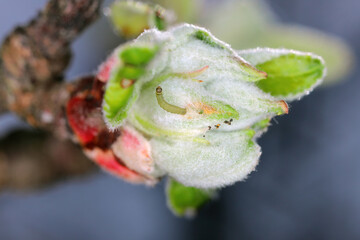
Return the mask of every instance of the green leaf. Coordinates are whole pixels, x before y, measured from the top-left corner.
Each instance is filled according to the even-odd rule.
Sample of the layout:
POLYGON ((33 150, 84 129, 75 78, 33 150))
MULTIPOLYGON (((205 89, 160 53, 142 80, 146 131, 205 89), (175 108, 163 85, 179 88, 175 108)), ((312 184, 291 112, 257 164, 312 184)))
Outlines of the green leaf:
POLYGON ((137 79, 142 76, 145 72, 144 68, 140 67, 130 66, 132 65, 128 65, 126 66, 125 66, 119 70, 119 76, 120 78, 133 79, 137 79))
POLYGON ((213 47, 219 48, 221 49, 225 49, 225 47, 213 40, 211 36, 207 32, 200 30, 199 30, 194 33, 194 37, 213 47))
POLYGON ((126 64, 129 64, 136 65, 136 66, 145 64, 149 62, 154 56, 156 52, 156 49, 154 49, 147 47, 139 47, 135 46, 133 47, 129 47, 125 49, 120 53, 120 57, 122 61, 126 64))
POLYGON ((314 59, 310 56, 297 56, 294 54, 282 56, 272 60, 256 66, 259 69, 268 73, 268 78, 257 82, 257 86, 266 92, 274 96, 285 98, 289 100, 294 98, 294 96, 304 95, 310 90, 322 79, 323 75, 324 66, 319 59, 314 59))
POLYGON ((167 192, 168 204, 170 208, 176 215, 181 216, 185 216, 190 217, 197 213, 195 212, 212 198, 214 192, 210 190, 205 190, 192 187, 188 187, 172 179, 168 180, 167 192))
POLYGON ((121 73, 121 68, 116 75, 112 78, 110 80, 107 87, 104 98, 105 103, 103 108, 105 115, 106 119, 111 126, 114 127, 120 122, 127 116, 127 112, 130 107, 130 101, 135 97, 134 90, 134 85, 127 88, 121 88, 121 81, 122 80, 121 73))
POLYGON ((295 51, 280 49, 268 49, 266 48, 262 49, 256 49, 237 52, 257 68, 262 71, 266 72, 268 75, 267 79, 256 82, 257 86, 265 92, 270 93, 271 95, 280 99, 291 100, 297 99, 307 94, 316 86, 320 84, 325 75, 325 70, 324 61, 318 56, 312 54, 308 54, 295 51))
POLYGON ((121 61, 111 70, 111 75, 105 90, 103 109, 105 119, 111 128, 118 127, 127 116, 128 111, 137 98, 141 87, 143 83, 139 80, 146 72, 147 65, 154 57, 157 51, 157 47, 139 46, 130 46, 121 47, 115 51, 115 56, 119 56, 121 61))
POLYGON ((290 49, 295 49, 300 51, 311 52, 320 56, 325 60, 327 68, 327 74, 322 85, 320 86, 331 85, 346 79, 347 75, 351 72, 355 65, 355 59, 354 50, 349 47, 344 41, 336 36, 303 26, 293 25, 276 26, 269 27, 262 37, 262 42, 257 46, 278 47, 284 47, 290 49))

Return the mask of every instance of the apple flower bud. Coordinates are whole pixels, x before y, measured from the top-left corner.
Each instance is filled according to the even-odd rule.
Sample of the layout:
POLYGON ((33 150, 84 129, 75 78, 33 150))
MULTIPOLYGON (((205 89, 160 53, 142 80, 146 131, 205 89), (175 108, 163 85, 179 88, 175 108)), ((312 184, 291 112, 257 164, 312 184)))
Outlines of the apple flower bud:
POLYGON ((184 185, 204 189, 213 189, 229 185, 246 178, 248 174, 254 170, 258 162, 261 151, 255 140, 266 130, 271 118, 288 113, 288 106, 285 100, 295 100, 306 94, 320 83, 325 73, 324 61, 316 55, 288 50, 258 49, 236 52, 228 45, 215 38, 205 29, 191 25, 185 24, 163 32, 154 29, 146 31, 135 40, 117 48, 109 58, 110 65, 106 63, 99 74, 107 84, 102 108, 105 121, 110 129, 126 129, 124 133, 112 147, 114 154, 123 160, 127 167, 141 173, 157 178, 167 175, 184 185), (137 143, 130 147, 129 141, 137 143))

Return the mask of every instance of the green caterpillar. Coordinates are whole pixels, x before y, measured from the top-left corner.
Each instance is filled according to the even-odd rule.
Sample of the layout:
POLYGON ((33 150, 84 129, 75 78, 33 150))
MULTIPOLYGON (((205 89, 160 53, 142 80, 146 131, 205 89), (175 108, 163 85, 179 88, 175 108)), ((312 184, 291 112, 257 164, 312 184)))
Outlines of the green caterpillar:
POLYGON ((156 95, 157 101, 160 107, 164 109, 165 111, 176 114, 185 115, 187 111, 185 108, 182 108, 171 104, 167 102, 166 101, 163 97, 162 93, 162 89, 159 85, 156 89, 156 95))

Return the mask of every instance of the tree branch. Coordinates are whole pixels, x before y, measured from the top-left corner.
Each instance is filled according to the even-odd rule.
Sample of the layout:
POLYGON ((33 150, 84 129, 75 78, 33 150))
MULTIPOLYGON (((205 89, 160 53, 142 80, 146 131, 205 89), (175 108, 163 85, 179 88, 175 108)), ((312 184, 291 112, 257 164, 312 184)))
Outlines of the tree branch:
MULTIPOLYGON (((0 113, 8 110, 12 111, 21 117, 34 127, 45 130, 63 139, 73 138, 73 134, 67 123, 66 107, 70 97, 83 90, 83 80, 67 84, 63 80, 63 74, 71 59, 71 53, 70 44, 78 35, 98 17, 102 0, 50 0, 44 9, 26 26, 17 27, 5 40, 1 48, 0 57, 0 82, 2 86, 0 90, 0 113)), ((67 177, 86 174, 94 171, 94 164, 86 158, 79 147, 67 141, 62 141, 44 133, 17 132, 0 142, 0 187, 23 189, 30 189, 40 187, 67 177)), ((87 78, 87 81, 94 81, 94 78, 87 78)))
POLYGON ((14 112, 24 119, 34 127, 45 129, 54 133, 58 136, 65 138, 69 135, 64 111, 64 107, 70 95, 76 84, 72 84, 68 85, 62 82, 63 78, 63 73, 70 61, 71 57, 71 53, 70 44, 78 35, 82 31, 98 17, 100 7, 102 0, 51 0, 40 14, 36 17, 26 26, 16 28, 6 39, 2 46, 1 52, 0 81, 4 91, 0 92, 1 98, 8 109, 14 112))
POLYGON ((80 147, 68 141, 62 141, 46 133, 38 131, 16 131, 0 141, 0 190, 9 188, 14 189, 29 190, 44 187, 48 185, 64 179, 70 177, 87 175, 94 172, 96 169, 95 165, 84 156, 80 147))
MULTIPOLYGON (((69 63, 71 56, 70 45, 77 35, 98 17, 100 7, 102 0, 51 0, 40 14, 26 26, 16 28, 6 39, 2 46, 1 53, 0 82, 5 88, 0 99, 4 99, 7 108, 26 120, 29 124, 37 128, 48 131, 61 139, 71 139, 80 144, 87 156, 107 170, 117 176, 134 183, 155 183, 158 179, 153 179, 127 168, 122 160, 113 153, 111 146, 117 139, 120 133, 119 131, 109 131, 102 117, 101 108, 105 84, 93 76, 81 78, 77 81, 67 84, 63 82, 63 73, 69 63)), ((34 186, 39 186, 43 183, 48 183, 57 178, 57 164, 51 164, 57 159, 61 162, 79 154, 68 148, 62 158, 57 158, 49 153, 43 152, 41 156, 29 152, 25 161, 21 154, 3 154, 2 166, 5 185, 23 188, 34 186), (19 172, 18 162, 22 166, 27 166, 28 170, 19 172), (46 165, 43 156, 49 156, 46 165), (26 181, 22 181, 24 176, 28 176, 26 181)), ((62 174, 68 176, 77 175, 86 170, 76 171, 79 162, 62 174)), ((40 148, 49 148, 44 142, 40 148)), ((17 152, 27 151, 17 147, 17 152)), ((56 141, 58 145, 63 146, 61 142, 56 141)), ((45 142, 54 141, 46 138, 45 142)))

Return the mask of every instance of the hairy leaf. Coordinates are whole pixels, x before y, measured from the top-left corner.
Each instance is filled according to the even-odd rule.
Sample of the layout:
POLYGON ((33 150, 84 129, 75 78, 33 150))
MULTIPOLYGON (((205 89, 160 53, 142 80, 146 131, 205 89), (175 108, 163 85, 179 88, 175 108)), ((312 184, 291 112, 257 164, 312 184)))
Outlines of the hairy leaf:
POLYGON ((266 72, 268 75, 267 79, 261 80, 256 83, 259 88, 277 98, 288 100, 293 100, 301 97, 307 94, 316 86, 320 84, 325 75, 325 66, 322 58, 313 54, 308 54, 295 51, 279 49, 257 48, 259 49, 241 51, 238 53, 259 69, 266 72))
POLYGON ((215 130, 209 131, 204 137, 210 144, 201 143, 184 140, 174 140, 158 138, 153 138, 150 142, 153 148, 153 156, 157 163, 159 168, 165 171, 172 177, 183 184, 190 186, 201 188, 216 188, 222 186, 229 185, 237 181, 241 181, 251 172, 256 168, 260 154, 260 149, 253 141, 255 132, 251 129, 225 133, 215 130))
POLYGON ((128 110, 137 98, 139 90, 142 84, 138 79, 146 73, 147 65, 155 55, 157 47, 129 45, 119 49, 109 58, 118 57, 119 61, 114 65, 113 65, 104 96, 103 110, 106 122, 109 124, 109 127, 114 128, 120 125, 127 115, 128 110))

